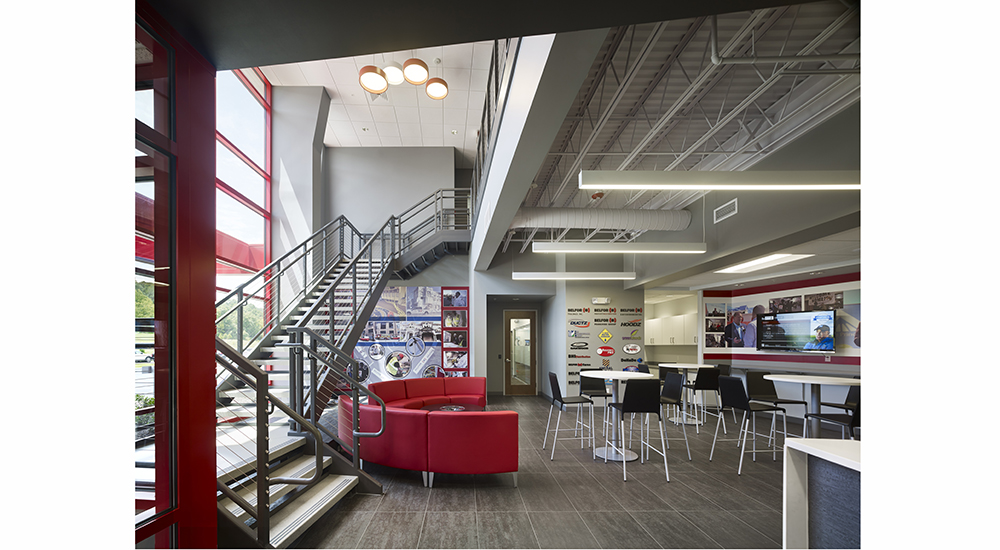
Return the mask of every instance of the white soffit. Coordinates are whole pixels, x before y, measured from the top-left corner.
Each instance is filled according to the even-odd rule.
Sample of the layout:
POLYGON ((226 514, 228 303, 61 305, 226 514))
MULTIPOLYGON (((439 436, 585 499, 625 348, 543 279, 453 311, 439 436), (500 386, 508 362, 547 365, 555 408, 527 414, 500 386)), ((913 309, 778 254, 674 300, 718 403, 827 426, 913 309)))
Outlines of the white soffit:
POLYGON ((861 190, 860 170, 814 171, 743 171, 735 172, 713 171, 626 171, 604 170, 600 171, 581 171, 579 177, 579 188, 604 190, 621 189, 646 190, 849 190, 861 190))

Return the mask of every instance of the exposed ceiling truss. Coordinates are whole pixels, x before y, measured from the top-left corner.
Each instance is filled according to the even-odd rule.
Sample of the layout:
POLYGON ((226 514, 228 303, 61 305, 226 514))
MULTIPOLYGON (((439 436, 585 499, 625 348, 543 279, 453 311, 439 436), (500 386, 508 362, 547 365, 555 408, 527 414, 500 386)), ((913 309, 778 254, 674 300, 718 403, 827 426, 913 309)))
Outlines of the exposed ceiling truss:
MULTIPOLYGON (((593 208, 675 210, 686 208, 705 193, 698 191, 607 191, 600 193, 576 188, 580 170, 707 170, 740 171, 751 167, 773 152, 860 100, 860 14, 858 5, 831 1, 612 28, 521 207, 593 208)), ((502 248, 517 242, 525 252, 533 239, 629 242, 646 232, 626 227, 592 229, 523 227, 511 229, 502 248)))

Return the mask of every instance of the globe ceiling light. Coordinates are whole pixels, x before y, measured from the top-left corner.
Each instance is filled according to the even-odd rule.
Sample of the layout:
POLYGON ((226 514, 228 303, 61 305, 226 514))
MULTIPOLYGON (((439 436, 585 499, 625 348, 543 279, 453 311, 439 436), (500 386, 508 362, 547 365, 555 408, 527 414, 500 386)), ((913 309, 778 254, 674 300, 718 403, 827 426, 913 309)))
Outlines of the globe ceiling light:
POLYGON ((404 62, 403 67, 403 72, 405 80, 411 84, 420 85, 427 81, 429 73, 426 63, 419 59, 415 58, 412 58, 404 62))
POLYGON ((383 66, 382 69, 386 76, 388 83, 392 85, 397 85, 404 82, 404 78, 403 67, 398 62, 390 61, 383 66))
POLYGON ((371 93, 376 94, 380 94, 386 91, 389 83, 386 74, 381 69, 373 65, 368 65, 363 67, 359 72, 359 81, 362 88, 371 93))
POLYGON ((445 98, 448 93, 448 87, 446 82, 440 78, 435 77, 427 80, 426 87, 426 93, 431 99, 440 100, 445 98))

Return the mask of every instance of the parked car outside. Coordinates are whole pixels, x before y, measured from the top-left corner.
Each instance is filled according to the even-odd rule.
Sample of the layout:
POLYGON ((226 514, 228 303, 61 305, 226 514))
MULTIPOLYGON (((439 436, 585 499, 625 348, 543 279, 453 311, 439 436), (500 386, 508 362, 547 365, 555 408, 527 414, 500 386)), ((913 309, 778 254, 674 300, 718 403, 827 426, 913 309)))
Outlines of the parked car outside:
POLYGON ((142 350, 136 349, 134 357, 136 363, 143 362, 152 362, 155 357, 151 354, 145 354, 142 350))

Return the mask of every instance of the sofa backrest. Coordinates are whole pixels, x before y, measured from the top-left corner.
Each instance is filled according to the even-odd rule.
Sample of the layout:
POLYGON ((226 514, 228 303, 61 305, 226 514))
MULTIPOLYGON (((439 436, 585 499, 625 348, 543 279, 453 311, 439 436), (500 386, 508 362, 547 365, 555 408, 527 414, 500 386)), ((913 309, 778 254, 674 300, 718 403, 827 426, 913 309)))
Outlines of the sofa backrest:
POLYGON ((406 394, 406 398, 416 398, 430 396, 441 396, 445 395, 445 378, 413 378, 405 380, 406 394))
POLYGON ((485 377, 448 377, 444 379, 444 395, 456 395, 460 394, 467 395, 486 395, 486 381, 485 377))
POLYGON ((386 403, 407 398, 404 380, 393 381, 389 381, 376 382, 368 385, 368 389, 374 393, 386 403))

